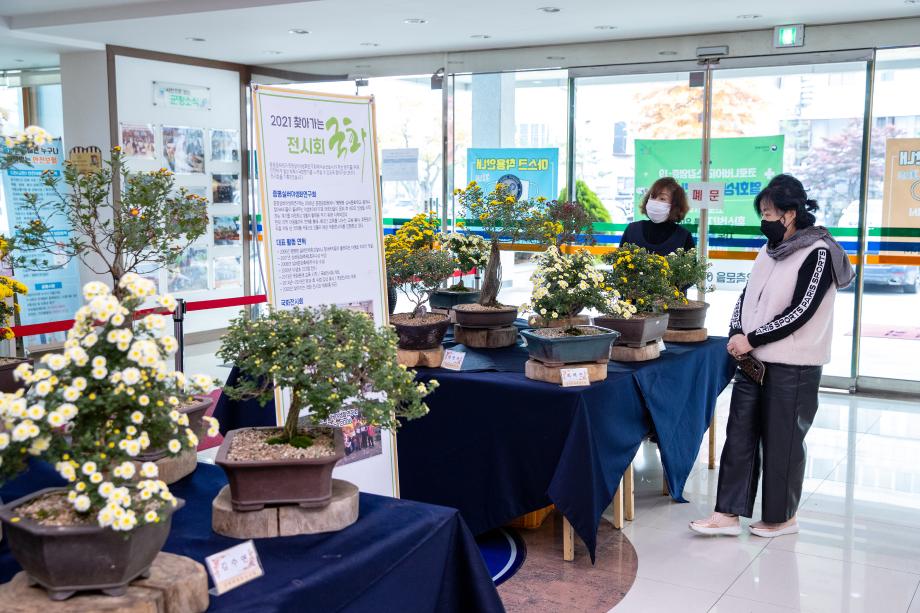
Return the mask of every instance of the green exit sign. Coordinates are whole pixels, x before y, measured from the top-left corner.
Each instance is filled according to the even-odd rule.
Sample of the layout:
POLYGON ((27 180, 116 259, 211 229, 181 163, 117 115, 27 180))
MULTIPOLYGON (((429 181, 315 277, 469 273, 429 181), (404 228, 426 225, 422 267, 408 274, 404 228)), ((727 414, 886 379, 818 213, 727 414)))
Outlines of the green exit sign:
POLYGON ((796 24, 790 25, 778 26, 774 28, 774 33, 773 40, 775 48, 796 47, 800 47, 804 45, 804 24, 796 24))

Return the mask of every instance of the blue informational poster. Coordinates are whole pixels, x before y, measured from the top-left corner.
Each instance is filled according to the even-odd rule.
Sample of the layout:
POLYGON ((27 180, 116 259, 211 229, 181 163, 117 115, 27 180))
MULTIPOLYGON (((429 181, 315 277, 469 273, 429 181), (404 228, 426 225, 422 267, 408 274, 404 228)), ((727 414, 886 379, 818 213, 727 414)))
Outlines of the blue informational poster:
POLYGON ((468 148, 467 181, 477 181, 487 194, 499 182, 505 184, 512 194, 521 199, 544 197, 551 201, 558 197, 558 148, 468 148))
MULTIPOLYGON (((44 257, 47 267, 54 267, 45 271, 18 269, 14 271, 14 277, 28 287, 28 295, 18 297, 22 308, 20 318, 22 325, 73 319, 74 312, 82 305, 79 265, 77 259, 55 261, 54 255, 38 255, 38 260, 44 257)), ((0 228, 4 233, 15 234, 15 226, 24 226, 34 219, 24 198, 25 193, 37 193, 39 203, 54 201, 57 197, 52 190, 42 183, 42 173, 46 171, 62 177, 64 166, 64 152, 61 139, 57 138, 28 155, 32 167, 20 164, 3 172, 3 205, 2 218, 6 220, 7 227, 0 228)), ((58 214, 48 220, 53 233, 62 243, 67 241, 72 230, 67 220, 58 214)), ((29 337, 26 343, 43 342, 50 338, 29 337)), ((63 184, 59 184, 58 189, 62 189, 63 184)))

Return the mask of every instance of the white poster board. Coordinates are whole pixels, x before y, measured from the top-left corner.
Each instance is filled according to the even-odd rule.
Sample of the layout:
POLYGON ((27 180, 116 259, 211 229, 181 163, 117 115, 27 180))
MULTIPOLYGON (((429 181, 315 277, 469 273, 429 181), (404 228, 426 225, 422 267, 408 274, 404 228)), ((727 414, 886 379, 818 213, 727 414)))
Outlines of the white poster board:
MULTIPOLYGON (((386 325, 388 318, 375 123, 373 98, 307 92, 270 86, 254 86, 255 143, 264 234, 266 283, 269 301, 273 308, 284 309, 332 304, 369 312, 378 326, 386 325)), ((351 448, 356 448, 336 467, 335 476, 355 483, 362 491, 392 496, 398 494, 394 437, 388 431, 378 438, 356 424, 351 448)), ((282 425, 287 399, 276 394, 277 423, 282 425)), ((345 422, 353 418, 343 415, 345 422)))

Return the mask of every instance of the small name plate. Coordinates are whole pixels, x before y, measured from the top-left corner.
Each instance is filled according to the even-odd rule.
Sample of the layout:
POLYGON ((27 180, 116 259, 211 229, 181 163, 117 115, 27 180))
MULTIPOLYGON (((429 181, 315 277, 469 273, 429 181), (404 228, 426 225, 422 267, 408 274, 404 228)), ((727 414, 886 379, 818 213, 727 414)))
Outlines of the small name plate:
POLYGON ((212 555, 206 558, 206 566, 215 586, 211 592, 215 595, 220 595, 262 576, 264 572, 252 539, 212 555))
POLYGON ((590 385, 590 382, 587 368, 564 368, 559 370, 563 387, 586 386, 590 385))
POLYGON ((660 352, 666 351, 666 346, 664 341, 663 338, 659 338, 657 342, 657 345, 660 352))
POLYGON ((442 359, 441 368, 457 371, 460 371, 465 357, 465 352, 461 352, 450 350, 446 350, 442 359))

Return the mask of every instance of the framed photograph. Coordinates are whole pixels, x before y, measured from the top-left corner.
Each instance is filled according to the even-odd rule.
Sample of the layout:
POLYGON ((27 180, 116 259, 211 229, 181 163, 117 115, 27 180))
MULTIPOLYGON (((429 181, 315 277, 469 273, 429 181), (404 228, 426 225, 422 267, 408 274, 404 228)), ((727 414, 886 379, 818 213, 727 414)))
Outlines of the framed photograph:
POLYGON ((215 246, 230 246, 239 245, 241 240, 240 216, 215 216, 212 218, 213 224, 213 233, 215 246))
POLYGON ((155 134, 152 124, 132 124, 122 123, 120 126, 120 145, 125 156, 133 158, 152 159, 156 159, 155 140, 155 134))
POLYGON ((217 162, 238 162, 240 158, 239 151, 239 131, 230 129, 214 129, 210 131, 211 137, 211 160, 217 162))
POLYGON ((240 204, 239 174, 212 174, 212 202, 215 204, 240 204))
POLYGON ((183 255, 177 264, 169 268, 167 284, 169 292, 183 292, 203 290, 208 290, 208 248, 199 246, 190 246, 183 255))
POLYGON ((242 285, 242 268, 241 257, 236 256, 214 258, 214 272, 215 278, 214 285, 215 289, 220 289, 230 287, 238 287, 242 285))
POLYGON ((204 132, 202 128, 163 126, 163 155, 166 160, 167 166, 171 171, 177 174, 195 174, 204 173, 205 167, 204 132))

